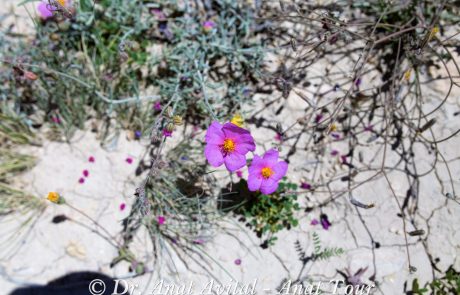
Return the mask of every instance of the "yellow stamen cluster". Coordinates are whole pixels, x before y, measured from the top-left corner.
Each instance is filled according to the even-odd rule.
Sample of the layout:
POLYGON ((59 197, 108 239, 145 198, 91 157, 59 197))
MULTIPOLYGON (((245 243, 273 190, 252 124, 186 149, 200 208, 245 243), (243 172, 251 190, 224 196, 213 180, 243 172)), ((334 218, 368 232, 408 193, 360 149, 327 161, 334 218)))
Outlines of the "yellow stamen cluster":
POLYGON ((410 69, 406 71, 404 75, 404 79, 407 81, 409 81, 411 76, 411 69, 410 69))
POLYGON ((230 153, 234 151, 236 147, 235 142, 231 139, 225 139, 223 144, 222 147, 223 151, 227 153, 230 153))
POLYGON ((274 173, 272 169, 268 167, 263 167, 265 168, 262 168, 261 172, 262 176, 266 179, 270 178, 274 173))

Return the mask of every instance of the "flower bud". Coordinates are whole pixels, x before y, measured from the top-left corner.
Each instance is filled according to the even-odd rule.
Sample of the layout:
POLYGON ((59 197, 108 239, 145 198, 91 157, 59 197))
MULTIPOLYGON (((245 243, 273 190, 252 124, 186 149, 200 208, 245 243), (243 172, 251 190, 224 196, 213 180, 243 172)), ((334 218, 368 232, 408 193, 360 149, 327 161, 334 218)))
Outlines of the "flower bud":
POLYGON ((38 76, 34 73, 29 71, 25 71, 24 74, 25 78, 27 78, 29 80, 34 81, 38 79, 38 76))
POLYGON ((169 123, 167 124, 165 129, 169 132, 173 132, 175 128, 175 125, 173 123, 169 123))
POLYGON ((183 124, 183 121, 181 116, 177 115, 176 115, 173 117, 173 121, 175 125, 179 126, 183 124))

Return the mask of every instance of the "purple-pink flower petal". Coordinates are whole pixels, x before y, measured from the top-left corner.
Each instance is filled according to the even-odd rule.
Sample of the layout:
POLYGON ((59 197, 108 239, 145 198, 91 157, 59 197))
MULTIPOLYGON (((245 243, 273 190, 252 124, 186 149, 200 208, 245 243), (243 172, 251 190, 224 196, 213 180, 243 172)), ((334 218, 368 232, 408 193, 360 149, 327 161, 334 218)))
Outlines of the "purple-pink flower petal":
POLYGON ((268 178, 270 179, 263 180, 260 189, 260 191, 264 194, 268 195, 273 193, 277 190, 278 186, 278 181, 268 178))
POLYGON ((225 157, 224 158, 224 162, 227 169, 231 172, 233 172, 245 166, 246 164, 246 160, 245 156, 236 152, 229 154, 225 157))
POLYGON ((271 149, 264 154, 263 159, 273 164, 277 162, 279 156, 279 152, 277 150, 273 149, 271 149))
POLYGON ((214 144, 207 144, 205 148, 205 156, 210 164, 214 167, 218 167, 222 165, 224 163, 224 159, 221 151, 220 150, 219 146, 218 146, 214 144))
POLYGON ((260 189, 262 182, 262 177, 257 177, 250 175, 248 178, 248 189, 251 191, 255 191, 260 190, 260 189))
POLYGON ((206 143, 211 144, 222 144, 225 139, 225 136, 223 130, 222 132, 222 127, 223 127, 219 122, 215 121, 209 126, 209 127, 205 136, 205 139, 206 143))
POLYGON ((42 19, 47 20, 49 18, 53 17, 53 13, 47 8, 47 3, 43 2, 40 2, 37 7, 38 13, 39 11, 40 16, 42 19))
POLYGON ((272 176, 274 180, 279 180, 283 178, 286 173, 288 168, 288 164, 286 162, 282 161, 280 162, 279 162, 273 167, 274 175, 272 176))

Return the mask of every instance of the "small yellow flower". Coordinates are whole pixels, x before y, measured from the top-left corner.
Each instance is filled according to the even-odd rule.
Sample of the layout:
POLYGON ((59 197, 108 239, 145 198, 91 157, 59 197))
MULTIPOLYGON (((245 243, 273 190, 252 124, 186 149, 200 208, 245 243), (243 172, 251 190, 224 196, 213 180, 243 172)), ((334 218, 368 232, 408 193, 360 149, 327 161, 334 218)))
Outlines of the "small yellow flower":
POLYGON ((57 1, 60 5, 65 7, 66 3, 66 0, 57 0, 57 1))
POLYGON ((337 130, 337 125, 334 123, 333 123, 330 125, 329 132, 333 132, 337 130))
POLYGON ((176 115, 174 116, 173 117, 173 121, 175 125, 179 126, 183 124, 183 121, 181 116, 177 115, 176 115))
POLYGON ((56 192, 49 192, 47 196, 47 199, 52 202, 58 204, 60 200, 60 197, 58 193, 56 192))
POLYGON ((435 26, 435 28, 434 26, 430 32, 429 39, 429 41, 433 39, 432 38, 439 32, 439 27, 435 26))
POLYGON ((411 76, 411 69, 409 69, 405 72, 404 77, 404 79, 407 81, 409 81, 411 76))
POLYGON ((169 123, 167 124, 165 129, 169 132, 173 132, 175 128, 175 125, 173 123, 169 123))
POLYGON ((239 126, 237 127, 242 127, 244 125, 244 121, 243 117, 239 114, 235 114, 231 120, 231 124, 232 122, 233 124, 239 126))

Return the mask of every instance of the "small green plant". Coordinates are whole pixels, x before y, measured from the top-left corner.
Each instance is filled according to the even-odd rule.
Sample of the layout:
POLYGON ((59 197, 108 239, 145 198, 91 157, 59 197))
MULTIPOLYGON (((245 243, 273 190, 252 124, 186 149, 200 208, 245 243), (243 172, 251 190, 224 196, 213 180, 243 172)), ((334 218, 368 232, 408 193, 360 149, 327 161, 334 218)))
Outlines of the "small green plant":
POLYGON ((321 244, 321 241, 319 235, 315 232, 313 232, 312 235, 314 246, 314 251, 313 258, 317 260, 326 260, 332 257, 335 257, 340 256, 345 252, 342 248, 338 247, 329 247, 323 248, 321 244))
POLYGON ((417 278, 412 281, 412 286, 411 290, 406 292, 406 294, 411 295, 432 294, 441 295, 456 294, 460 294, 460 272, 456 271, 452 266, 450 266, 443 277, 436 279, 431 282, 426 283, 424 287, 421 287, 417 278))
POLYGON ((246 197, 234 211, 237 214, 242 215, 242 221, 246 222, 247 226, 254 230, 258 237, 264 239, 261 246, 264 248, 274 244, 277 240, 276 233, 284 229, 290 229, 298 225, 298 221, 295 216, 295 212, 300 209, 295 192, 298 185, 288 182, 285 177, 280 183, 278 189, 274 194, 266 195, 259 193, 253 193, 243 189, 248 186, 244 180, 240 181, 235 190, 240 192, 240 194, 246 194, 246 197))

